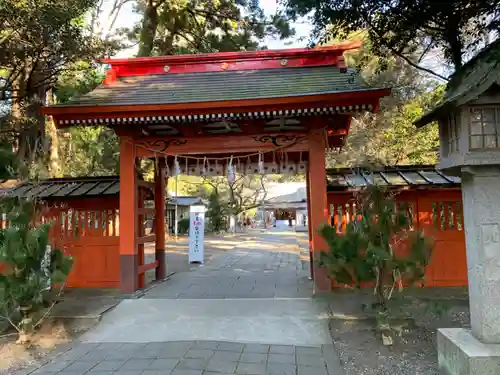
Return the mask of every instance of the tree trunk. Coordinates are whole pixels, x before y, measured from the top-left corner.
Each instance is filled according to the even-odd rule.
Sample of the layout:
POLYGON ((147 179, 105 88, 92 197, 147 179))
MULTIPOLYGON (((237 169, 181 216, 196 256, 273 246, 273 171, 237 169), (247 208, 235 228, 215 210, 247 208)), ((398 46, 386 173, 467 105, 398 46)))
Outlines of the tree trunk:
POLYGON ((462 68, 462 55, 463 43, 460 37, 460 31, 457 23, 452 19, 449 23, 447 33, 447 41, 449 45, 449 56, 453 64, 456 72, 457 71, 462 68))
MULTIPOLYGON (((52 117, 48 117, 46 125, 46 129, 48 138, 49 148, 49 173, 52 178, 57 177, 61 177, 61 171, 59 153, 59 141, 57 129, 53 120, 52 117)), ((47 104, 49 105, 54 104, 54 97, 52 89, 47 92, 47 104)))
POLYGON ((139 46, 138 57, 146 57, 151 56, 153 49, 158 23, 158 18, 157 7, 154 5, 153 0, 148 0, 148 2, 145 10, 141 29, 139 46))
MULTIPOLYGON (((29 95, 26 99, 26 116, 27 126, 24 131, 24 135, 21 133, 21 144, 25 141, 24 150, 24 154, 19 155, 24 159, 32 163, 44 154, 43 153, 47 150, 47 146, 45 143, 45 116, 41 114, 41 108, 45 101, 46 96, 45 87, 41 86, 36 88, 33 93, 28 93, 29 95)), ((20 149, 24 149, 21 146, 20 149)))
POLYGON ((24 98, 26 90, 25 89, 25 78, 24 74, 20 74, 17 78, 13 83, 12 88, 12 95, 13 97, 11 110, 10 115, 11 124, 10 125, 14 133, 12 133, 12 151, 19 154, 20 142, 20 134, 25 126, 24 119, 25 118, 24 113, 24 104, 22 98, 24 98))
POLYGON ((16 147, 19 160, 32 164, 38 156, 42 155, 45 135, 45 118, 41 113, 41 108, 45 101, 46 97, 46 87, 42 84, 43 78, 37 70, 40 67, 35 67, 27 63, 24 73, 19 76, 15 83, 13 92, 14 100, 12 115, 14 123, 13 127, 19 131, 16 147))

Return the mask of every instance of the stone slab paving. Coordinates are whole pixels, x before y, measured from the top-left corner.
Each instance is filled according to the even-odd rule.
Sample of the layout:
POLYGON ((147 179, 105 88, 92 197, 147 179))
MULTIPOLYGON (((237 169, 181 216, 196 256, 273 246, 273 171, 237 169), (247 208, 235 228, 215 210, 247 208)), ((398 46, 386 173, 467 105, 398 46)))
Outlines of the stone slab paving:
POLYGON ((324 302, 312 298, 312 282, 308 280, 309 264, 302 259, 295 233, 274 233, 250 234, 243 240, 235 240, 232 249, 214 258, 206 264, 195 269, 190 268, 176 274, 172 278, 150 290, 140 299, 123 301, 103 318, 96 328, 88 332, 68 351, 62 353, 35 371, 23 371, 23 374, 54 375, 109 375, 114 374, 139 375, 343 375, 342 369, 328 330, 328 319, 324 302))
POLYGON ((182 272, 174 275, 170 280, 155 287, 146 294, 143 298, 180 299, 210 299, 243 298, 301 298, 312 297, 312 283, 309 279, 309 263, 301 259, 301 250, 298 245, 295 233, 272 233, 258 234, 238 244, 230 251, 217 257, 210 263, 191 272, 182 272))
POLYGON ((97 328, 84 334, 81 339, 85 342, 156 342, 186 340, 207 340, 245 342, 260 342, 268 344, 317 345, 332 343, 329 335, 325 301, 307 298, 301 299, 245 299, 191 299, 183 300, 161 299, 141 299, 124 301, 103 317, 97 328))
POLYGON ((332 345, 312 346, 304 346, 249 344, 215 341, 177 341, 141 344, 133 343, 117 343, 81 344, 60 355, 39 369, 30 374, 37 375, 111 375, 115 374, 132 375, 290 375, 339 375, 339 360, 332 345))

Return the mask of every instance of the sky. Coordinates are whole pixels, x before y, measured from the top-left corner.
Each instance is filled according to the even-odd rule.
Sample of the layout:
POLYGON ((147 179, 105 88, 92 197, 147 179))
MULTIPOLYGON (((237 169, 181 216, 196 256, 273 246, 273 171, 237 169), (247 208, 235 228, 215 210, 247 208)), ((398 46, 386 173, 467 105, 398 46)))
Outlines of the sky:
MULTIPOLYGON (((293 24, 296 34, 293 39, 284 41, 277 39, 266 39, 263 44, 272 49, 291 48, 306 47, 308 43, 308 37, 312 30, 312 26, 302 19, 300 22, 293 24)), ((123 7, 113 29, 114 30, 119 28, 130 27, 137 22, 141 18, 133 10, 133 4, 130 2, 123 7)), ((277 0, 260 0, 260 6, 264 9, 265 13, 270 15, 275 13, 277 9, 277 0)), ((109 18, 109 13, 114 0, 105 0, 102 15, 100 21, 104 28, 109 18)), ((136 49, 130 49, 120 52, 114 57, 131 57, 135 55, 136 49)))

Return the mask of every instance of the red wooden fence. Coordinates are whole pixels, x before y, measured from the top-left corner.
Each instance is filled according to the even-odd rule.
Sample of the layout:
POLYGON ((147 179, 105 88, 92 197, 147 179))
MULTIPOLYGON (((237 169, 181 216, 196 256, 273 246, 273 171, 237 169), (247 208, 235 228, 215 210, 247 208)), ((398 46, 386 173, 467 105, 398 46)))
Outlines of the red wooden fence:
MULTIPOLYGON (((119 211, 115 208, 117 203, 110 198, 101 200, 97 199, 92 201, 76 200, 65 203, 62 207, 53 207, 43 210, 42 223, 51 223, 50 240, 51 244, 74 258, 73 267, 67 280, 67 287, 83 287, 87 288, 98 287, 119 287, 120 282, 119 231, 119 211)), ((3 219, 1 225, 4 229, 7 224, 3 219)))
MULTIPOLYGON (((460 189, 444 189, 434 190, 400 191, 395 197, 396 203, 400 209, 406 212, 411 221, 413 229, 422 229, 426 235, 432 237, 435 243, 430 263, 427 268, 424 282, 424 286, 467 286, 467 270, 461 193, 460 189)), ((345 230, 347 223, 357 217, 355 200, 352 192, 328 192, 328 200, 332 226, 336 227, 340 233, 345 230)), ((401 242, 396 250, 398 255, 403 255, 405 251, 405 244, 401 242)))
POLYGON ((58 247, 66 253, 74 258, 73 268, 67 280, 68 287, 118 287, 120 282, 119 233, 119 214, 117 209, 87 210, 64 209, 57 212, 50 218, 53 224, 51 236, 53 245, 58 247))

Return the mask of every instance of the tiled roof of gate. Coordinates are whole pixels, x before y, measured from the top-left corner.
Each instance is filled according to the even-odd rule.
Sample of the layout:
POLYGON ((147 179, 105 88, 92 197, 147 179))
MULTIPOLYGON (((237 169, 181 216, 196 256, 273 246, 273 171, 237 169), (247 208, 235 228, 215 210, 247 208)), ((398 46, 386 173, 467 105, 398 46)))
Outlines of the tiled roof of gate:
POLYGON ((439 171, 433 166, 396 166, 370 171, 366 169, 358 168, 327 169, 327 189, 330 191, 357 189, 373 184, 394 188, 443 187, 455 187, 460 185, 461 180, 457 177, 447 175, 439 171))
POLYGON ((355 69, 349 69, 343 74, 338 68, 329 66, 281 69, 267 69, 218 72, 189 73, 181 74, 141 75, 125 77, 118 77, 117 81, 109 85, 101 85, 91 92, 67 104, 54 106, 98 106, 121 105, 160 104, 172 104, 196 102, 205 102, 273 98, 335 93, 365 90, 375 90, 361 87, 359 75, 355 69))

